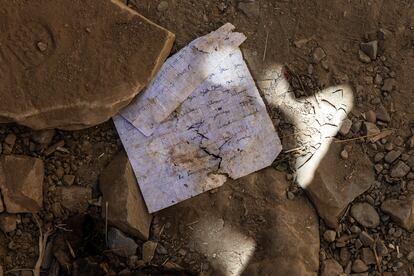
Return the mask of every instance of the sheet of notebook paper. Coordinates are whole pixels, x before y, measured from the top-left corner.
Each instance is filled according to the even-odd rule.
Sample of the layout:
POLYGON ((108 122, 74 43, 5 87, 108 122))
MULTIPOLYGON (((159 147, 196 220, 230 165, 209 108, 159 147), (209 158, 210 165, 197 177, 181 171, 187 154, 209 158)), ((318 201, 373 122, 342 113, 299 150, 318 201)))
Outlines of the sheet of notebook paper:
POLYGON ((246 38, 241 34, 232 32, 234 28, 231 24, 226 24, 215 32, 194 41, 168 60, 147 90, 125 110, 114 118, 115 125, 130 160, 149 211, 152 213, 209 190, 223 185, 228 178, 236 179, 271 165, 281 150, 280 141, 241 53, 238 47, 246 38))

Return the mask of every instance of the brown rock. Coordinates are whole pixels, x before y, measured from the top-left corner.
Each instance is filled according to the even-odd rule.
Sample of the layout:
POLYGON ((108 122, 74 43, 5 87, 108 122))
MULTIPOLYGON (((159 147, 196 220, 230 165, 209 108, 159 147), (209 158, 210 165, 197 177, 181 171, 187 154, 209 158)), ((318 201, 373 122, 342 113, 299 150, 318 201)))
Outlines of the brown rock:
POLYGON ((4 205, 1 194, 0 192, 0 213, 1 213, 5 210, 4 205))
POLYGON ((2 213, 4 214, 0 214, 0 230, 6 233, 14 231, 16 228, 17 220, 17 216, 14 214, 10 214, 2 213))
POLYGON ((391 199, 384 201, 381 206, 381 210, 386 214, 390 215, 391 219, 404 228, 409 231, 414 230, 414 199, 412 196, 411 198, 403 200, 391 199))
POLYGON ((376 118, 376 113, 372 110, 370 110, 365 113, 366 119, 368 122, 372 123, 376 123, 377 117, 376 118))
POLYGON ((3 196, 4 204, 8 213, 22 213, 26 212, 37 213, 42 206, 43 198, 43 188, 44 168, 43 161, 39 159, 26 156, 12 155, 8 155, 0 157, 0 189, 3 196))
MULTIPOLYGON (((149 236, 149 230, 151 222, 151 215, 149 214, 144 201, 138 187, 136 179, 130 163, 124 151, 122 151, 115 157, 103 172, 100 177, 100 189, 103 195, 103 207, 108 201, 108 221, 124 232, 141 238, 146 240, 149 236)), ((102 214, 105 218, 105 208, 101 208, 104 210, 102 214)))
POLYGON ((108 247, 116 254, 120 256, 125 257, 131 256, 136 254, 136 249, 137 251, 138 246, 133 239, 128 237, 123 233, 117 229, 112 227, 111 227, 108 232, 108 247))
POLYGON ((352 206, 350 213, 353 218, 359 223, 363 226, 367 228, 375 228, 379 225, 380 221, 379 215, 373 206, 367 203, 363 202, 364 203, 357 203, 352 206))
POLYGON ((33 141, 39 144, 45 145, 46 146, 50 144, 55 134, 55 130, 53 129, 49 129, 51 130, 43 130, 34 132, 31 138, 32 138, 33 141))
MULTIPOLYGON (((297 195, 292 199, 287 199, 286 194, 289 184, 284 173, 279 172, 272 168, 268 168, 237 180, 227 182, 215 194, 205 193, 159 212, 159 215, 165 217, 171 226, 163 228, 166 235, 177 236, 177 240, 184 239, 190 234, 194 243, 194 250, 207 257, 212 269, 211 275, 224 275, 239 274, 242 270, 244 275, 317 275, 319 268, 319 235, 318 218, 312 206, 304 195, 297 195), (262 227, 253 227, 249 233, 244 232, 246 219, 258 220, 262 227), (257 238, 267 241, 259 248, 254 245, 257 238), (254 256, 241 266, 240 260, 247 260, 248 252, 254 252, 254 256), (228 200, 231 198, 237 195, 238 200, 228 200), (179 225, 191 225, 191 229, 187 227, 182 227, 179 225)), ((175 248, 184 248, 181 244, 175 248)))
POLYGON ((75 176, 73 175, 64 175, 63 178, 63 183, 68 186, 70 186, 74 183, 75 179, 75 176))
POLYGON ((155 254, 155 252, 157 247, 157 243, 153 241, 148 241, 144 243, 142 247, 142 257, 143 261, 147 263, 151 262, 155 254))
POLYGON ((391 174, 390 172, 391 177, 396 178, 401 178, 405 176, 410 172, 410 168, 407 164, 402 161, 398 161, 391 169, 391 174))
POLYGON ((365 247, 361 249, 361 258, 365 264, 369 265, 377 263, 376 262, 375 256, 371 248, 365 247))
POLYGON ((368 267, 362 260, 358 259, 354 261, 352 265, 352 271, 355 272, 359 273, 364 272, 368 270, 368 267))
POLYGON ((77 213, 75 212, 82 213, 86 212, 89 206, 89 202, 92 197, 92 190, 90 187, 72 186, 67 187, 58 187, 56 191, 57 191, 58 202, 60 202, 62 206, 72 212, 77 213))
POLYGON ((2 93, 2 99, 0 103, 0 122, 16 122, 37 129, 51 128, 78 129, 98 124, 107 120, 130 102, 151 80, 169 53, 174 39, 173 34, 153 23, 118 1, 103 1, 75 2, 58 0, 42 2, 42 9, 38 9, 38 3, 31 1, 22 6, 6 1, 2 6, 2 18, 8 22, 7 31, 3 30, 0 38, 2 42, 0 49, 5 59, 0 66, 0 89, 2 93), (88 31, 83 32, 79 30, 79 26, 84 26, 88 31), (30 73, 30 81, 26 81, 28 77, 30 73), (13 49, 12 55, 9 49, 13 49))
POLYGON ((370 188, 375 180, 375 175, 372 164, 364 153, 359 145, 354 144, 352 152, 347 160, 343 160, 339 158, 342 146, 337 143, 332 143, 328 151, 320 163, 316 171, 312 182, 305 188, 310 198, 313 202, 319 214, 325 221, 329 227, 337 228, 338 224, 338 220, 351 202, 358 196, 370 188))
POLYGON ((329 259, 327 260, 326 260, 322 263, 321 274, 319 275, 324 276, 338 276, 342 275, 343 271, 343 270, 342 266, 335 260, 333 259, 329 259))

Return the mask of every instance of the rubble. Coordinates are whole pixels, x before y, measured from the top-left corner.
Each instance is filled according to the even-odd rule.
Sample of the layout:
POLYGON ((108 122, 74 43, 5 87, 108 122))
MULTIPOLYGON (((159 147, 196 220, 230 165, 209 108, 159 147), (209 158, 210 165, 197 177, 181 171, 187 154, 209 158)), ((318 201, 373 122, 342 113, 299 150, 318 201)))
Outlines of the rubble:
POLYGON ((7 53, 5 63, 0 84, 3 99, 0 104, 0 122, 15 122, 36 129, 54 128, 69 129, 79 129, 89 127, 106 121, 129 103, 150 81, 170 52, 174 39, 174 35, 161 27, 151 22, 119 1, 111 1, 83 3, 72 3, 62 0, 47 2, 41 12, 34 13, 37 4, 32 2, 17 6, 9 4, 3 6, 5 20, 14 20, 6 36, 10 38, 1 47, 15 49, 14 55, 7 53), (31 80, 25 82, 27 69, 31 68, 31 80), (22 19, 31 17, 40 18, 27 22, 22 19), (79 31, 79 24, 88 30, 84 32, 79 31), (28 34, 23 38, 18 34, 28 34))
POLYGON ((44 168, 43 161, 39 159, 21 155, 4 155, 0 157, 0 188, 5 207, 8 213, 24 213, 26 212, 37 213, 42 206, 43 200, 43 190, 44 168))
POLYGON ((60 203, 65 208, 74 213, 82 213, 87 210, 89 206, 89 202, 92 198, 92 189, 89 187, 85 187, 72 185, 67 187, 57 187, 56 193, 60 203))
POLYGON ((390 215, 391 219, 408 231, 414 230, 414 198, 411 198, 403 200, 393 199, 389 199, 383 202, 381 206, 381 210, 386 214, 390 215))
POLYGON ((132 239, 128 237, 119 230, 115 228, 111 227, 108 232, 108 247, 116 254, 123 257, 128 257, 136 254, 136 253, 138 246, 133 239, 132 239))
POLYGON ((142 239, 147 240, 149 236, 149 230, 151 223, 151 216, 148 212, 141 194, 133 171, 131 165, 125 152, 121 151, 111 162, 105 169, 101 175, 99 181, 99 186, 103 196, 103 207, 108 202, 108 214, 105 214, 105 207, 102 208, 102 216, 110 221, 108 222, 120 229, 124 232, 142 239))

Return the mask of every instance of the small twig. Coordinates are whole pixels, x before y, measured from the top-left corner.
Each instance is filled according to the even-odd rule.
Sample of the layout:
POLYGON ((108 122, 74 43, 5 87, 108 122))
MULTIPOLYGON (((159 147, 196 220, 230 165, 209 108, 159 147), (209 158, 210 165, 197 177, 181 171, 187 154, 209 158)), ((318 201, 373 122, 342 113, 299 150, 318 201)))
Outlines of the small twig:
POLYGON ((75 259, 76 257, 75 253, 73 249, 73 248, 69 242, 70 241, 66 241, 68 247, 72 257, 75 259))
POLYGON ((12 269, 4 272, 4 274, 7 274, 15 272, 24 271, 33 271, 33 269, 29 268, 23 268, 19 269, 12 269))
POLYGON ((305 146, 301 146, 299 147, 283 151, 283 153, 288 153, 298 151, 302 149, 304 149, 307 147, 305 146))
POLYGON ((263 57, 263 63, 265 60, 267 51, 268 41, 269 35, 269 31, 267 31, 267 33, 266 37, 264 50, 263 57))
POLYGON ((105 203, 105 241, 107 247, 108 245, 108 209, 109 203, 107 200, 105 203))
POLYGON ((34 219, 39 229, 39 254, 38 259, 33 270, 33 272, 34 276, 40 276, 41 265, 42 265, 46 248, 46 246, 48 239, 49 235, 53 232, 52 229, 47 229, 47 230, 43 235, 42 227, 36 215, 33 215, 34 219))
POLYGON ((377 237, 374 244, 373 248, 374 254, 376 261, 377 267, 380 274, 381 276, 382 274, 382 272, 381 263, 378 256, 377 252, 376 247, 378 241, 378 237, 377 237))
POLYGON ((339 139, 335 139, 335 143, 340 143, 352 141, 366 138, 373 137, 377 136, 383 133, 390 131, 391 131, 393 130, 387 129, 382 132, 374 134, 366 135, 353 138, 341 140, 339 139))

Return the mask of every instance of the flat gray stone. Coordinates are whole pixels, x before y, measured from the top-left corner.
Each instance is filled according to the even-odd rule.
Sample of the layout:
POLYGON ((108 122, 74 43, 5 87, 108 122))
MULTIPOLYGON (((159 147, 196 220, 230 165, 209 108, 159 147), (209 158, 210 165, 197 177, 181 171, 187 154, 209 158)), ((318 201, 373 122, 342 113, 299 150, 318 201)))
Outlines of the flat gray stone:
POLYGON ((379 225, 380 221, 379 215, 373 206, 367 203, 355 203, 351 208, 350 214, 355 220, 363 226, 367 228, 375 228, 379 225))
POLYGON ((391 199, 387 200, 382 203, 381 208, 382 211, 390 216, 393 221, 405 229, 409 231, 414 230, 414 198, 404 199, 406 200, 391 199))
POLYGON ((134 240, 128 237, 118 229, 111 227, 108 232, 108 247, 116 254, 123 257, 128 257, 134 255, 136 255, 136 253, 138 246, 134 240))

